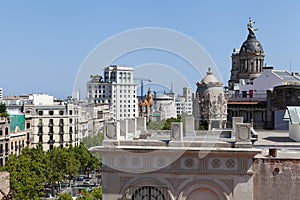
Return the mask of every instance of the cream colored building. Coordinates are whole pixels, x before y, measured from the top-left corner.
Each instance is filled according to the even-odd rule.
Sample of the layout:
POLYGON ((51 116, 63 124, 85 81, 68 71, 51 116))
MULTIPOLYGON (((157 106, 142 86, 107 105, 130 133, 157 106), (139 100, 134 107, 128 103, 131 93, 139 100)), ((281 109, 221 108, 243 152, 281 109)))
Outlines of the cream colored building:
POLYGON ((31 119, 29 124, 31 131, 30 140, 31 138, 31 146, 36 147, 40 142, 43 146, 44 151, 50 150, 58 146, 64 147, 68 145, 72 145, 74 146, 79 145, 80 141, 78 134, 78 106, 77 106, 70 102, 58 101, 54 101, 52 96, 46 95, 32 95, 32 101, 36 104, 28 104, 24 105, 24 111, 26 119, 31 119))
POLYGON ((89 136, 95 135, 100 132, 103 131, 105 121, 110 120, 111 120, 112 116, 110 112, 109 105, 109 104, 102 103, 97 104, 91 103, 93 104, 80 103, 78 107, 79 108, 78 112, 78 136, 79 138, 83 138, 89 136))

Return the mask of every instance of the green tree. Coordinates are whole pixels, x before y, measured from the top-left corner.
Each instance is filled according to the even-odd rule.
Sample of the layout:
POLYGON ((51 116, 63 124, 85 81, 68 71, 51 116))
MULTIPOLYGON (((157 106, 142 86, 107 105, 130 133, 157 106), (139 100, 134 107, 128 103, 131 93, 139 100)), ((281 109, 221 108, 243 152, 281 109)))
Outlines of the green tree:
POLYGON ((69 151, 69 150, 65 148, 55 147, 52 151, 48 153, 48 155, 50 162, 50 168, 47 175, 48 175, 48 183, 51 183, 52 186, 57 186, 57 184, 68 177, 72 178, 77 176, 80 168, 80 162, 76 159, 75 154, 73 151, 69 151))
POLYGON ((8 117, 9 116, 7 112, 6 111, 6 104, 0 103, 0 117, 8 117))
POLYGON ((90 192, 89 192, 86 190, 83 191, 83 196, 77 199, 82 200, 102 200, 102 187, 99 187, 94 189, 90 192))
POLYGON ((43 191, 44 187, 43 184, 46 179, 45 174, 45 170, 47 170, 47 163, 45 159, 45 153, 39 149, 32 149, 26 148, 22 150, 22 154, 18 158, 14 155, 10 155, 8 162, 4 168, 4 169, 10 173, 10 193, 14 200, 15 199, 26 200, 37 199, 41 196, 43 196, 43 191))
POLYGON ((64 193, 63 194, 59 194, 59 196, 58 200, 72 200, 72 196, 70 194, 64 193))
POLYGON ((0 113, 2 113, 6 112, 6 104, 2 103, 0 103, 0 113))
POLYGON ((28 148, 24 148, 18 157, 11 154, 5 167, 0 167, 0 171, 8 171, 10 174, 10 195, 17 200, 34 200, 44 196, 44 185, 52 184, 52 196, 55 187, 63 180, 72 178, 77 176, 82 166, 86 168, 94 169, 100 167, 100 162, 90 154, 84 146, 64 148, 55 147, 52 151, 45 153, 43 150, 42 145, 39 145, 35 148, 30 149, 28 148))
POLYGON ((166 120, 162 129, 163 130, 170 130, 171 128, 171 123, 174 122, 181 122, 181 119, 177 119, 172 117, 173 118, 170 118, 166 120))
POLYGON ((71 150, 75 152, 75 156, 76 158, 80 163, 80 169, 88 172, 88 177, 89 175, 89 170, 97 169, 100 168, 100 164, 99 160, 96 159, 87 149, 83 144, 81 144, 77 147, 75 147, 71 150))
POLYGON ((102 187, 98 187, 98 188, 93 189, 91 193, 92 199, 95 200, 102 200, 102 187))

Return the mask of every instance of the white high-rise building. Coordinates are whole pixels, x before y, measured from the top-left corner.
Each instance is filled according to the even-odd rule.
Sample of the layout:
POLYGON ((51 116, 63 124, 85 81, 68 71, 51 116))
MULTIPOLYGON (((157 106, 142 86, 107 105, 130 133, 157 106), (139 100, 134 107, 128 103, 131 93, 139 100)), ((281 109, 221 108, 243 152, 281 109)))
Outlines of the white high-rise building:
POLYGON ((178 95, 175 102, 177 111, 177 115, 185 114, 190 115, 194 114, 193 113, 193 108, 192 93, 192 89, 188 87, 184 87, 183 89, 183 93, 182 95, 178 95))
POLYGON ((120 120, 128 118, 133 118, 138 116, 137 100, 136 91, 136 85, 133 80, 133 68, 131 67, 119 66, 114 65, 104 68, 104 76, 91 76, 91 80, 87 84, 87 98, 88 102, 92 103, 109 103, 110 107, 111 116, 116 120, 120 120))

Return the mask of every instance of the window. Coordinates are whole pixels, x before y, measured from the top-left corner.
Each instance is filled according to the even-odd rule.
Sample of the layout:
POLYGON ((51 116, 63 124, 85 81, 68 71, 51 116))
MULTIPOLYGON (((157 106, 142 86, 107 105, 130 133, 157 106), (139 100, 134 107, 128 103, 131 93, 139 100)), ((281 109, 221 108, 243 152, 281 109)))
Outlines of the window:
POLYGON ((43 111, 38 111, 38 115, 41 116, 43 115, 43 111))
POLYGON ((63 115, 64 113, 64 111, 59 111, 59 115, 63 115))
POLYGON ((5 135, 6 135, 10 134, 8 132, 8 127, 6 127, 5 130, 5 135))
POLYGON ((8 143, 5 143, 5 153, 7 154, 9 151, 8 143))
POLYGON ((41 134, 39 137, 39 143, 43 143, 43 136, 41 134))
POLYGON ((72 115, 72 110, 69 110, 69 115, 72 115))
POLYGON ((27 122, 26 124, 26 128, 29 129, 30 127, 30 122, 27 122))
POLYGON ((43 127, 39 127, 38 130, 38 134, 42 134, 43 132, 43 127))
POLYGON ((52 110, 50 110, 49 113, 49 115, 54 115, 54 111, 52 110))
POLYGON ((0 136, 4 135, 3 134, 3 131, 1 127, 0 132, 0 136))

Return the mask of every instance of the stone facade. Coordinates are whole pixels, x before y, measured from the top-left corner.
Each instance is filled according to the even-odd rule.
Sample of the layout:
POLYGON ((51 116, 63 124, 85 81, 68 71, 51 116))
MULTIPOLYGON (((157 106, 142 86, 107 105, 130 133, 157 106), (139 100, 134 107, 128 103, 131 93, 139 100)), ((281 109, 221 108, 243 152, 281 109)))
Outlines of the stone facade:
MULTIPOLYGON (((262 151, 252 148, 251 141, 251 131, 250 124, 236 123, 236 134, 233 138, 230 131, 224 131, 220 130, 212 131, 204 131, 196 130, 190 127, 184 129, 182 123, 171 123, 171 130, 146 131, 146 118, 137 118, 136 121, 137 126, 134 130, 128 131, 128 121, 112 122, 108 122, 105 127, 103 146, 89 149, 92 152, 101 152, 102 156, 102 177, 103 199, 136 200, 153 198, 163 200, 181 200, 208 199, 212 200, 245 199, 253 200, 253 176, 252 161, 255 155, 262 151), (134 135, 134 137, 128 137, 128 135, 134 135)), ((185 123, 193 126, 194 117, 189 117, 185 123)))
POLYGON ((202 128, 210 130, 214 128, 226 128, 227 112, 227 99, 224 92, 223 87, 223 83, 219 82, 217 79, 209 69, 206 76, 200 82, 196 82, 197 86, 196 96, 194 100, 194 106, 193 113, 195 118, 196 124, 196 129, 202 128))

